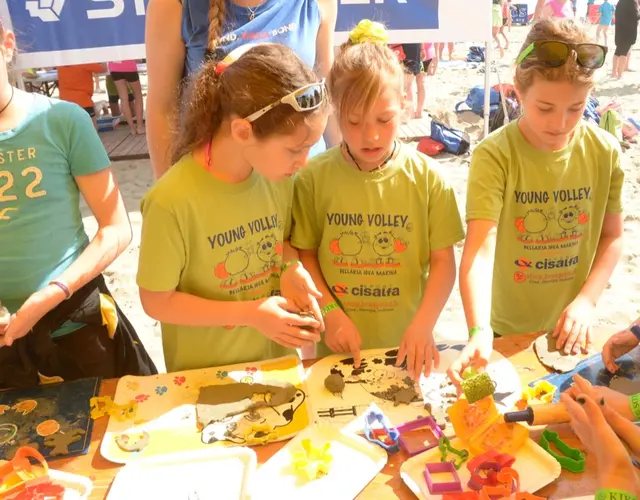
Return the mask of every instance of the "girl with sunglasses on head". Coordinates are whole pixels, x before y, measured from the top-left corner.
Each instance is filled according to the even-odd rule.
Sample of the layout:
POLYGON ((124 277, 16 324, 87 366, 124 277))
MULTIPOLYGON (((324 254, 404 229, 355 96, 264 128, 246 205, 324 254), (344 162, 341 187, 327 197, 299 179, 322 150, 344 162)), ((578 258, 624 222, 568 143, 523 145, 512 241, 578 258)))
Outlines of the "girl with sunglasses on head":
MULTIPOLYGON (((335 28, 338 2, 334 0, 149 0, 146 18, 146 47, 148 74, 147 118, 146 123, 151 161, 156 179, 164 174, 170 166, 169 146, 172 142, 172 112, 180 96, 182 79, 198 72, 205 61, 222 59, 233 50, 243 45, 259 42, 280 43, 293 49, 309 67, 317 68, 321 76, 326 77, 333 61, 335 28)), ((326 140, 331 145, 337 141, 335 126, 326 130, 326 140)), ((326 150, 325 142, 321 139, 312 150, 311 156, 326 150)))
POLYGON ((325 319, 325 333, 319 354, 325 355, 331 351, 353 353, 356 368, 360 363, 360 349, 399 347, 397 362, 399 366, 406 359, 408 372, 415 379, 428 374, 439 358, 433 339, 433 329, 454 284, 456 271, 453 247, 464 235, 453 189, 439 174, 436 162, 400 142, 398 138, 402 112, 404 71, 396 56, 386 45, 386 32, 380 24, 365 20, 350 34, 350 40, 337 57, 329 76, 328 86, 337 114, 344 143, 311 160, 309 167, 298 175, 295 182, 293 244, 322 294, 320 301, 325 319))
POLYGON ((553 332, 559 349, 574 354, 589 347, 596 305, 621 254, 622 240, 622 220, 621 191, 623 183, 619 145, 613 136, 581 119, 594 82, 594 72, 604 64, 607 48, 591 43, 583 27, 570 20, 543 20, 533 26, 517 59, 515 88, 524 111, 520 118, 495 132, 480 143, 473 153, 468 184, 467 213, 468 229, 460 270, 460 287, 467 324, 470 330, 470 341, 449 371, 452 380, 459 385, 461 373, 471 364, 486 363, 492 351, 494 332, 501 336, 537 332, 553 332))
POLYGON ((191 82, 180 121, 178 139, 173 149, 173 166, 146 195, 142 203, 143 220, 138 277, 142 304, 147 314, 161 322, 166 366, 173 371, 255 361, 283 356, 318 340, 322 322, 316 299, 320 296, 289 243, 294 175, 306 165, 309 150, 323 134, 329 107, 323 81, 290 49, 276 43, 241 47, 219 62, 209 61, 191 82), (303 310, 315 313, 304 317, 295 313, 303 310))

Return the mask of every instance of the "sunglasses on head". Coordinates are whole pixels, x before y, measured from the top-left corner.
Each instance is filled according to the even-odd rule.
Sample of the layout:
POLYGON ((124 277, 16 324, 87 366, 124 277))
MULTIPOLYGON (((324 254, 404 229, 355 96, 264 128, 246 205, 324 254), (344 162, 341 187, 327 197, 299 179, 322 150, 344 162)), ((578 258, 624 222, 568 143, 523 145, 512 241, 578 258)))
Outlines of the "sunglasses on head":
POLYGON ((295 112, 301 112, 310 111, 319 108, 324 101, 326 93, 325 78, 322 81, 304 86, 294 91, 275 102, 259 110, 245 118, 248 122, 253 122, 277 106, 282 104, 286 104, 294 108, 295 112))
POLYGON ((577 64, 586 69, 596 69, 601 68, 604 64, 608 48, 599 44, 591 43, 570 44, 562 41, 539 41, 531 44, 526 48, 522 52, 518 57, 516 62, 519 66, 533 53, 537 60, 545 64, 550 67, 559 67, 565 64, 572 53, 576 53, 576 58, 577 64))

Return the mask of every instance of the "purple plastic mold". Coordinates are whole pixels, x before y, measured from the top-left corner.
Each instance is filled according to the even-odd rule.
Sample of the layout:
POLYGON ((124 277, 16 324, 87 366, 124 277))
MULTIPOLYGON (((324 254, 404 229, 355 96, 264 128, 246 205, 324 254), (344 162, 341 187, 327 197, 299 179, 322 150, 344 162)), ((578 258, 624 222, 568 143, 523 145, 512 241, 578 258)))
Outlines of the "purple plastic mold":
POLYGON ((401 446, 407 455, 414 456, 437 446, 440 438, 444 436, 443 432, 437 424, 435 419, 431 416, 419 418, 396 427, 396 430, 400 433, 399 440, 401 446), (428 429, 433 435, 434 441, 428 444, 424 441, 418 446, 411 446, 411 444, 407 438, 403 438, 403 434, 418 429, 428 429))
POLYGON ((461 482, 458 474, 452 462, 438 462, 436 463, 429 463, 425 464, 424 477, 430 493, 433 494, 458 493, 463 491, 461 482), (445 482, 434 482, 430 474, 437 474, 439 473, 451 473, 453 477, 453 481, 445 482))

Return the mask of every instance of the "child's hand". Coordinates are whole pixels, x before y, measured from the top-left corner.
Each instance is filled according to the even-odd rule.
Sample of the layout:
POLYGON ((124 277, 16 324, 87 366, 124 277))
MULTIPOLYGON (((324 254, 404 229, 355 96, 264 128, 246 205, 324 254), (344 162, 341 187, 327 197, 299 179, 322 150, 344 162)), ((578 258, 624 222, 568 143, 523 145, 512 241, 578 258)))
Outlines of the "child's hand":
POLYGON ((320 326, 318 331, 320 332, 325 329, 320 308, 317 299, 321 298, 322 294, 318 291, 313 280, 307 270, 299 262, 289 266, 281 276, 280 281, 281 296, 293 302, 300 311, 311 311, 319 322, 320 326))
POLYGON ((418 326, 411 324, 404 333, 398 352, 396 366, 397 367, 401 366, 405 359, 408 373, 414 381, 419 382, 421 372, 427 377, 430 375, 432 365, 438 369, 440 359, 438 350, 436 348, 432 332, 427 332, 418 326))
POLYGON ((611 336, 604 346, 602 353, 603 362, 608 371, 615 374, 618 371, 619 367, 615 362, 615 360, 626 354, 639 345, 639 341, 629 329, 626 329, 611 336))
POLYGON ((249 318, 249 325, 254 327, 270 339, 288 348, 298 348, 311 345, 320 340, 319 330, 321 324, 314 318, 300 316, 294 313, 300 309, 291 301, 279 296, 275 296, 256 301, 256 306, 249 318), (305 328, 313 330, 308 332, 305 328))
POLYGON ((447 374, 459 393, 461 393, 462 375, 465 370, 470 367, 477 370, 486 367, 493 351, 493 332, 489 327, 475 334, 475 335, 463 349, 458 357, 449 367, 447 374))
POLYGON ((618 413, 627 417, 627 420, 633 420, 633 416, 630 405, 629 396, 613 390, 608 387, 598 386, 594 386, 587 380, 577 374, 573 377, 574 384, 564 392, 574 399, 580 394, 585 394, 598 402, 604 397, 607 407, 613 409, 618 413))
MULTIPOLYGON (((614 410, 610 408, 604 410, 606 403, 602 405, 586 394, 579 394, 575 401, 567 394, 561 394, 561 400, 565 406, 571 419, 570 424, 575 433, 588 452, 596 457, 598 469, 599 488, 614 488, 636 493, 638 485, 634 468, 627 451, 605 417, 604 413, 614 414, 614 410)), ((639 432, 636 428, 635 433, 639 432)))
POLYGON ((361 360, 360 354, 360 350, 362 343, 361 337, 352 320, 348 317, 346 313, 340 309, 336 309, 327 314, 325 321, 326 328, 324 338, 326 345, 334 352, 338 352, 342 353, 346 352, 351 353, 354 359, 354 368, 359 368, 361 360))
POLYGON ((591 343, 591 327, 595 311, 595 307, 592 301, 582 296, 578 295, 565 309, 561 315, 554 330, 553 337, 557 339, 557 349, 563 348, 564 354, 576 354, 580 351, 587 353, 591 343))

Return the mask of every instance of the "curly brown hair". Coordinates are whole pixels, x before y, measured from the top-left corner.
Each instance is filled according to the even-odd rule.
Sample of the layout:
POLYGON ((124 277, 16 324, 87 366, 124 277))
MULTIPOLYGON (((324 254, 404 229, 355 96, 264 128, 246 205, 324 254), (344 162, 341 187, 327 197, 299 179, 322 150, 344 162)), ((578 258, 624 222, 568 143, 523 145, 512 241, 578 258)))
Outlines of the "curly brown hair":
MULTIPOLYGON (((535 51, 516 67, 515 76, 516 87, 523 92, 530 88, 536 76, 548 81, 570 82, 575 84, 593 86, 594 70, 584 68, 578 64, 574 56, 570 56, 566 63, 558 67, 551 67, 536 58, 535 51)), ((574 21, 566 19, 546 19, 537 22, 533 25, 521 49, 520 54, 532 43, 542 41, 561 41, 571 44, 588 43, 592 41, 583 27, 574 21)))
POLYGON ((385 44, 371 42, 355 43, 343 44, 341 52, 336 58, 330 72, 327 83, 332 100, 335 104, 339 117, 346 117, 350 112, 370 109, 378 97, 384 85, 390 82, 397 84, 399 94, 403 96, 403 86, 404 70, 394 52, 385 44))
MULTIPOLYGON (((184 155, 203 145, 218 133, 224 120, 232 116, 246 117, 304 86, 319 82, 320 78, 289 48, 279 44, 270 43, 253 46, 217 76, 216 69, 217 61, 209 61, 192 77, 184 97, 174 145, 172 149, 172 163, 176 162, 184 155)), ((327 98, 321 107, 305 112, 298 112, 290 105, 279 105, 252 122, 253 133, 258 138, 264 138, 274 134, 289 134, 310 115, 317 113, 326 113, 329 105, 327 98)))

